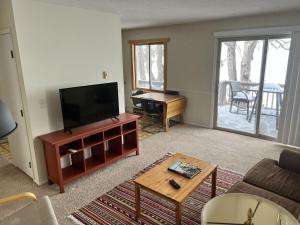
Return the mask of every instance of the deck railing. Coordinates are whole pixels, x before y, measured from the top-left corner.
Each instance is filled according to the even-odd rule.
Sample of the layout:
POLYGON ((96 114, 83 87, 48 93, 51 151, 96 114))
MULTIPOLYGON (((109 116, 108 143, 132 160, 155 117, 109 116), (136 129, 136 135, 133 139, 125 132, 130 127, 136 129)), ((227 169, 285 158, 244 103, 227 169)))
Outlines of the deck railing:
MULTIPOLYGON (((151 86, 152 88, 157 90, 161 90, 163 89, 164 81, 158 81, 154 80, 154 82, 152 79, 151 84, 151 86)), ((145 80, 138 80, 138 87, 145 87, 149 86, 149 81, 145 80)))
MULTIPOLYGON (((231 94, 229 85, 231 81, 223 81, 219 82, 219 105, 226 105, 230 104, 231 94)), ((262 105, 264 109, 273 110, 277 109, 276 108, 278 103, 276 93, 263 92, 263 98, 262 105)), ((260 84, 259 83, 251 82, 240 82, 241 86, 241 89, 245 91, 251 96, 255 97, 257 93, 256 91, 251 91, 251 88, 256 87, 260 84)), ((284 84, 277 84, 282 88, 284 88, 284 84)), ((283 95, 279 98, 282 100, 283 95)))

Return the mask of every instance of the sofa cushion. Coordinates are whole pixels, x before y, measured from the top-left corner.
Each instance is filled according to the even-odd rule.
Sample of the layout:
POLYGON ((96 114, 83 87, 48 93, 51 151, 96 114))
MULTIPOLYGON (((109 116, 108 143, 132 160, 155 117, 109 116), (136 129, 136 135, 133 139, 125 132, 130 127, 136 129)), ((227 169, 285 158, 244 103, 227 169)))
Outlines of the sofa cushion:
POLYGON ((300 174, 300 152, 298 152, 290 150, 283 150, 281 154, 280 153, 279 166, 280 167, 284 169, 292 171, 300 174))
POLYGON ((287 170, 283 169, 279 167, 277 161, 270 159, 264 159, 250 169, 244 178, 244 181, 255 186, 265 189, 288 198, 297 202, 300 202, 300 174, 287 170))
POLYGON ((231 193, 246 193, 256 195, 265 198, 274 202, 286 209, 300 221, 300 204, 294 201, 274 193, 254 186, 244 182, 240 181, 241 182, 238 182, 230 188, 228 192, 231 193))

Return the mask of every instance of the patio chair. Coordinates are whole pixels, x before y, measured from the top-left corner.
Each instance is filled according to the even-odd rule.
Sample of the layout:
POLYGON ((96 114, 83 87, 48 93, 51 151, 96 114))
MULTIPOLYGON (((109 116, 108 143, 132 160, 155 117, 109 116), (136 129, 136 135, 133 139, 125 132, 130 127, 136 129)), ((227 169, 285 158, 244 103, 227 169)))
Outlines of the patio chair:
POLYGON ((229 100, 231 101, 230 106, 229 112, 232 112, 232 106, 235 105, 237 106, 237 113, 239 113, 241 103, 242 104, 246 104, 247 115, 246 118, 248 121, 249 117, 249 110, 250 104, 254 102, 255 101, 255 97, 254 96, 250 96, 247 92, 241 89, 241 87, 240 82, 236 81, 232 81, 229 83, 231 95, 230 96, 231 99, 229 100))

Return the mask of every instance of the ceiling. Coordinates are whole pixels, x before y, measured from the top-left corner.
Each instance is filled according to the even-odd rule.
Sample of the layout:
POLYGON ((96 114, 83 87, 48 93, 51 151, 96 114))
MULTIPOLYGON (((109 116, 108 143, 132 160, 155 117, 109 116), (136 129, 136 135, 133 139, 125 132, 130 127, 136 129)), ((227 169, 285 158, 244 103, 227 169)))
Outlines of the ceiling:
POLYGON ((168 25, 207 20, 217 19, 259 14, 300 9, 300 0, 38 0, 40 1, 71 6, 97 10, 114 13, 120 15, 123 29, 168 25))

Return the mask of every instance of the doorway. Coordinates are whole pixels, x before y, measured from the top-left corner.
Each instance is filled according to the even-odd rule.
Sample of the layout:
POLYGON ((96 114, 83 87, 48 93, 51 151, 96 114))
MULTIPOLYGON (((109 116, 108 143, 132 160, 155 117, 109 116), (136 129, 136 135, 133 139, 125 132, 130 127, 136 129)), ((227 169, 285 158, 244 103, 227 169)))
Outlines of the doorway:
POLYGON ((218 93, 216 99, 217 103, 215 108, 216 116, 214 123, 216 128, 233 132, 254 136, 258 136, 269 139, 277 140, 278 133, 280 114, 283 99, 291 38, 290 36, 270 36, 266 37, 239 38, 219 39, 218 54, 218 64, 217 89, 218 93))
POLYGON ((13 48, 12 38, 10 33, 6 33, 4 34, 0 34, 0 90, 1 92, 0 97, 9 109, 17 123, 18 127, 8 138, 8 142, 9 150, 11 154, 12 163, 31 177, 33 177, 33 172, 31 164, 31 157, 28 137, 25 118, 24 119, 23 105, 20 88, 17 68, 14 55, 13 48))

